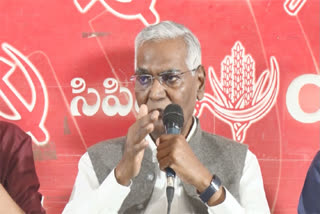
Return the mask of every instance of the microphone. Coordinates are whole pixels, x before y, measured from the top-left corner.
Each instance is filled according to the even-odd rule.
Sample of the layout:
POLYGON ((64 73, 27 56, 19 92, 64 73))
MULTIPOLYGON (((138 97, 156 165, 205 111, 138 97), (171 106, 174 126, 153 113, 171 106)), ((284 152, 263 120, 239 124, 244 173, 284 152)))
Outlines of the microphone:
MULTIPOLYGON (((183 111, 181 107, 179 105, 175 104, 170 104, 164 109, 163 118, 163 122, 165 129, 165 133, 168 134, 180 134, 184 121, 183 111)), ((173 199, 174 193, 174 182, 176 174, 174 170, 172 168, 168 167, 164 170, 166 170, 167 184, 166 192, 168 204, 167 212, 168 214, 170 213, 171 205, 173 199)))

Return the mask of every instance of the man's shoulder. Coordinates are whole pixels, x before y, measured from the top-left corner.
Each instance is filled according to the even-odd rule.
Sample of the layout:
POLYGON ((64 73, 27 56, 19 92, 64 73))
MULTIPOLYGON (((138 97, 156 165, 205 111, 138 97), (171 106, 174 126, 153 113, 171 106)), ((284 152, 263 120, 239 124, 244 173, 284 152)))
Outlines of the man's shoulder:
POLYGON ((15 153, 16 148, 17 149, 21 149, 21 145, 24 145, 24 151, 29 150, 30 147, 30 152, 32 152, 31 149, 31 137, 19 127, 15 124, 3 121, 0 121, 0 140, 1 138, 0 144, 3 152, 6 151, 11 151, 15 153))
MULTIPOLYGON (((320 170, 320 151, 318 151, 313 160, 311 164, 310 168, 315 168, 313 169, 312 170, 316 171, 317 174, 319 174, 320 170)), ((319 181, 320 183, 320 180, 319 181)))
POLYGON ((89 157, 90 156, 94 155, 93 154, 96 156, 100 154, 102 155, 111 154, 111 155, 115 153, 122 152, 122 150, 123 150, 126 138, 127 137, 123 136, 121 137, 115 138, 107 140, 102 141, 95 144, 88 148, 89 157))
POLYGON ((4 121, 0 121, 0 136, 4 136, 2 135, 6 134, 21 135, 25 137, 27 137, 26 133, 19 127, 16 125, 15 124, 4 121))
POLYGON ((120 138, 116 138, 108 140, 102 141, 90 147, 89 147, 87 151, 95 172, 99 181, 100 185, 102 183, 105 178, 110 172, 113 168, 115 168, 117 164, 120 160, 122 156, 126 137, 118 137, 120 138))
POLYGON ((218 135, 204 131, 202 131, 202 139, 210 143, 214 143, 223 146, 231 146, 238 147, 244 149, 248 149, 248 145, 237 142, 232 139, 228 138, 227 138, 223 136, 218 135))
POLYGON ((315 156, 314 159, 316 161, 320 161, 320 151, 318 151, 315 156))

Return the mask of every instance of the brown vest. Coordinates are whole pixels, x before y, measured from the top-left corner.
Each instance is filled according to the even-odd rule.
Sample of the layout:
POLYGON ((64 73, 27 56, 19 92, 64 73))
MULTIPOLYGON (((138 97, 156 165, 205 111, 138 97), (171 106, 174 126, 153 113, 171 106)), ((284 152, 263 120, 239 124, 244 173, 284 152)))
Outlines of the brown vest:
MULTIPOLYGON (((198 121, 196 130, 189 143, 194 153, 206 168, 207 167, 212 174, 217 174, 221 180, 224 187, 240 202, 239 189, 239 184, 245 161, 247 150, 247 146, 219 136, 202 131, 198 121)), ((143 213, 151 197, 155 183, 157 164, 152 162, 152 152, 148 147, 145 151, 141 169, 139 175, 132 180, 131 191, 120 208, 119 213, 126 213, 130 214, 139 213, 143 213)), ((88 153, 92 163, 100 185, 108 175, 116 166, 122 157, 125 141, 125 137, 118 138, 101 142, 89 148, 88 153)), ((206 205, 202 202, 197 193, 195 188, 191 185, 186 183, 182 183, 190 202, 194 209, 194 213, 208 213, 206 205)))

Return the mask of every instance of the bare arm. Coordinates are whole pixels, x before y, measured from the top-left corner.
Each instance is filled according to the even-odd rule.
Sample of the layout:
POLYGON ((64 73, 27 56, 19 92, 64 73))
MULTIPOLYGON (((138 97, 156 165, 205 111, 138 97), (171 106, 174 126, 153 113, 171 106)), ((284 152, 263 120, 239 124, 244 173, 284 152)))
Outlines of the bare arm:
POLYGON ((1 183, 0 186, 0 213, 4 213, 21 214, 25 212, 16 204, 16 203, 10 196, 7 192, 2 185, 1 183))

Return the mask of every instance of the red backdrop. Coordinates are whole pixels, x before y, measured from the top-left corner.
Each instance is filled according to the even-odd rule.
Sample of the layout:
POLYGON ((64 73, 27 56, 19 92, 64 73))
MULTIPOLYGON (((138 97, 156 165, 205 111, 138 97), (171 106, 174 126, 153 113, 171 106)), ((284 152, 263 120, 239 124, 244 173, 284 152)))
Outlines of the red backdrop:
POLYGON ((198 102, 195 113, 200 119, 203 128, 207 131, 228 137, 247 144, 258 157, 261 167, 268 201, 272 213, 295 213, 299 196, 308 167, 320 144, 320 103, 319 38, 320 3, 316 0, 234 0, 227 1, 191 0, 162 1, 150 0, 76 0, 72 1, 2 0, 0 4, 0 76, 0 118, 17 124, 32 136, 37 170, 41 185, 40 190, 45 197, 44 206, 49 213, 61 213, 69 198, 77 172, 78 160, 88 147, 102 140, 124 135, 133 121, 136 110, 133 89, 129 79, 134 67, 134 37, 144 26, 164 20, 172 20, 186 25, 197 35, 202 45, 203 63, 207 71, 206 95, 204 100, 198 102))

